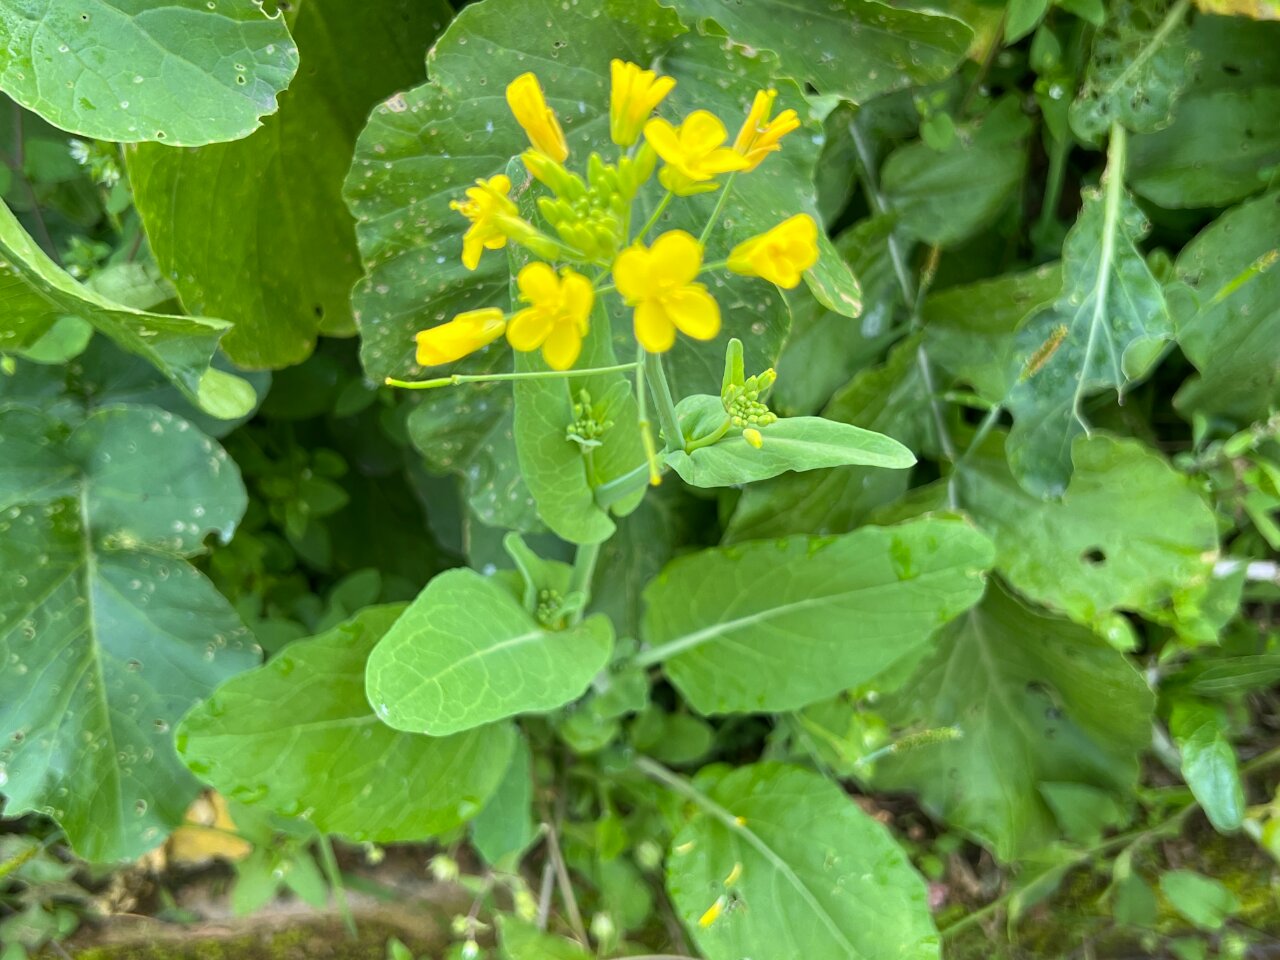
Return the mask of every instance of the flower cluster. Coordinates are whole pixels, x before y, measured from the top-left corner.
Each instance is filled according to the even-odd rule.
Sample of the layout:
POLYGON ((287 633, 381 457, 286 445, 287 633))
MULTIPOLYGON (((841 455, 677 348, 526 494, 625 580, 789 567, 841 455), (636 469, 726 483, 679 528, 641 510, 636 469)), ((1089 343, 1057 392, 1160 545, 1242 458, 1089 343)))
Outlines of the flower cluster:
POLYGON ((736 176, 755 170, 801 122, 793 109, 774 114, 776 90, 759 91, 733 143, 723 122, 708 110, 695 109, 677 124, 653 114, 677 85, 675 80, 615 59, 611 64, 610 138, 619 150, 615 163, 591 152, 582 175, 566 168, 571 148, 535 74, 525 72, 506 87, 507 103, 531 145, 520 157, 529 174, 548 191, 536 200, 541 226, 524 217, 511 195, 512 183, 505 174, 479 180, 450 206, 470 222, 463 238, 462 263, 476 270, 484 252, 515 243, 540 258, 522 267, 515 278, 521 305, 513 314, 494 308, 469 311, 417 335, 417 361, 423 367, 453 362, 490 344, 504 334, 514 350, 539 351, 550 369, 567 372, 577 363, 599 297, 615 290, 632 312, 635 339, 649 354, 671 350, 679 333, 703 342, 717 336, 721 326, 720 307, 699 277, 715 269, 763 279, 783 288, 794 288, 818 259, 818 226, 806 213, 794 216, 734 247, 725 261, 704 263, 705 243, 736 176), (700 238, 681 230, 668 231, 647 244, 645 237, 672 199, 717 191, 723 190, 717 209, 700 238), (666 192, 643 227, 632 229, 632 206, 654 174, 666 192))

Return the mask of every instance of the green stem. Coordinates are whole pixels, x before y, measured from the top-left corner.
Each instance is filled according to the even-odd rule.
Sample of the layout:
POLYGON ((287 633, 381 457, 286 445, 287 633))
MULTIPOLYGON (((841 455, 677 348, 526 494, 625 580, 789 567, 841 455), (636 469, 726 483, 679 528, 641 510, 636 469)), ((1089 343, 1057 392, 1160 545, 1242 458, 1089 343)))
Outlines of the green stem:
POLYGON ((679 450, 683 446, 684 440, 669 384, 666 377, 661 355, 645 351, 644 364, 651 394, 655 403, 668 451, 679 450))
MULTIPOLYGON (((625 474, 595 488, 594 495, 596 505, 603 509, 631 495, 639 488, 641 478, 647 477, 651 486, 661 482, 661 465, 644 463, 625 474), (654 476, 659 477, 657 482, 652 481, 654 476), (655 468, 658 472, 654 473, 655 468)), ((643 426, 648 426, 646 421, 643 426)))
MULTIPOLYGON (((998 404, 990 409, 981 421, 968 446, 953 464, 952 470, 947 481, 949 493, 959 476, 962 467, 981 445, 997 423, 1003 408, 998 404)), ((948 498, 958 500, 958 496, 948 498)))
POLYGON ((705 437, 687 441, 684 445, 684 449, 685 453, 691 453, 698 449, 715 444, 728 433, 732 425, 732 420, 726 416, 725 420, 717 430, 705 437))
POLYGON ((591 594, 591 587, 601 548, 601 543, 578 544, 575 555, 569 587, 569 592, 582 592, 589 601, 591 594))
POLYGON ((334 899, 345 928, 350 936, 354 938, 357 934, 355 920, 346 896, 346 891, 339 866, 335 857, 330 837, 322 831, 319 835, 319 845, 324 872, 332 888, 334 899))
POLYGON ((1049 157, 1049 164, 1046 180, 1046 188, 1039 217, 1035 229, 1036 236, 1041 237, 1046 235, 1055 222, 1064 184, 1067 158, 1073 145, 1068 137, 1061 140, 1053 139, 1049 157))
POLYGON ((735 171, 727 178, 718 198, 717 203, 701 233, 698 241, 700 245, 704 246, 724 208, 735 181, 737 175, 735 171))
MULTIPOLYGON (((655 486, 661 483, 661 465, 658 459, 651 426, 648 416, 648 399, 645 374, 644 355, 644 348, 638 345, 635 375, 635 387, 637 403, 638 423, 641 434, 642 445, 645 453, 649 484, 655 486)), ((614 483, 631 478, 629 474, 614 481, 614 483)))
POLYGON ((656 224, 663 213, 674 198, 674 193, 668 190, 649 219, 640 230, 635 239, 636 242, 642 241, 645 236, 656 224))
POLYGON ((565 379, 634 370, 638 363, 633 362, 593 368, 573 369, 565 371, 546 370, 499 374, 467 375, 456 374, 450 376, 418 381, 405 381, 388 377, 384 380, 385 385, 406 389, 432 389, 470 383, 547 379, 565 379))

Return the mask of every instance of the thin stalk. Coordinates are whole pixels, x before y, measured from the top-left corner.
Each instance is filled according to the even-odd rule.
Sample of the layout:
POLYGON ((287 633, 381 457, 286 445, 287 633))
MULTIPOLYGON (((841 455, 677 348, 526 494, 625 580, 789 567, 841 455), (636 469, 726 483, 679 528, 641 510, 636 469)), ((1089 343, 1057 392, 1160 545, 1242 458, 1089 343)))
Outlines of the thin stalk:
POLYGON ((666 447, 669 452, 683 447, 684 440, 669 384, 666 377, 661 355, 645 351, 644 363, 651 394, 654 400, 662 430, 666 438, 666 447))
POLYGON ((635 385, 638 415, 638 425, 640 430, 642 445, 645 453, 649 484, 654 487, 661 483, 661 465, 658 459, 651 424, 648 418, 648 398, 645 378, 644 349, 641 345, 637 350, 637 357, 635 373, 635 385))
POLYGON ((640 230, 635 239, 637 242, 642 240, 646 235, 657 223, 659 219, 674 198, 674 193, 668 190, 649 219, 640 230))
POLYGON ((574 894, 571 880, 560 849, 557 830, 548 816, 542 825, 546 833, 548 854, 554 869, 558 887, 566 908, 571 929, 582 946, 587 947, 590 941, 574 894))
MULTIPOLYGON (((650 485, 655 486, 661 484, 661 463, 652 466, 645 462, 627 473, 595 488, 594 495, 596 504, 603 509, 608 507, 634 492, 638 487, 639 480, 648 475, 650 485), (656 468, 656 473, 652 472, 656 468)), ((652 445, 652 438, 650 434, 647 441, 652 445)), ((646 420, 643 424, 646 429, 649 425, 646 420)), ((642 442, 646 436, 642 432, 642 442)))
POLYGON ((982 444, 998 422, 1002 410, 1001 406, 997 404, 990 409, 979 424, 968 446, 953 464, 952 471, 947 481, 949 490, 954 484, 962 467, 982 444))
POLYGON ((329 835, 322 832, 319 835, 319 845, 323 868, 332 889, 335 902, 348 935, 353 938, 357 935, 357 927, 346 894, 345 886, 329 835))
POLYGON ((589 601, 591 594, 591 587, 601 548, 600 542, 592 544, 579 544, 576 550, 569 587, 570 592, 582 592, 589 601))
POLYGON ((450 376, 418 381, 406 381, 388 377, 384 380, 385 385, 406 389, 432 389, 470 383, 549 379, 566 379, 633 370, 638 365, 634 362, 592 368, 574 369, 563 371, 554 370, 519 372, 500 374, 467 375, 455 374, 450 376))
POLYGON ((1065 179, 1066 161, 1072 147, 1071 141, 1067 137, 1060 140, 1054 138, 1049 155, 1049 164, 1046 179, 1046 188, 1039 217, 1035 229, 1035 236, 1044 236, 1051 228, 1056 219, 1065 179))
POLYGON ((732 426, 732 421, 727 416, 725 420, 717 430, 705 437, 694 440, 687 441, 684 446, 685 453, 691 453, 698 449, 715 444, 727 434, 732 426))
POLYGON ((718 198, 717 203, 711 214, 698 239, 699 244, 704 246, 722 212, 735 181, 737 175, 735 171, 727 178, 718 198))

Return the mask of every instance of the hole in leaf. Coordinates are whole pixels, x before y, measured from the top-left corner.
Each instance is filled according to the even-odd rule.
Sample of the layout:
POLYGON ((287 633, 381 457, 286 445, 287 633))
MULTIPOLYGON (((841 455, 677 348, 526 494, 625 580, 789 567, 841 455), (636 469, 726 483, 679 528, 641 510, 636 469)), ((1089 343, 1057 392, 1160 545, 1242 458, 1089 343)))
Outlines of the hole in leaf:
POLYGON ((1100 547, 1091 547, 1082 552, 1080 556, 1081 562, 1092 566, 1099 566, 1106 563, 1107 559, 1105 551, 1100 547))

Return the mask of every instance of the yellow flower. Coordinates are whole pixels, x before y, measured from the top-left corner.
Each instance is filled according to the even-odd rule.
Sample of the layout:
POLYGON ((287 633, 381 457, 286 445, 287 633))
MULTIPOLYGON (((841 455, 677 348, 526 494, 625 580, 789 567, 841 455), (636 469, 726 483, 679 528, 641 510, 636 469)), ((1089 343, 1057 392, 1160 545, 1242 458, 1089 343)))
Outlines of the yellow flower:
POLYGON ((653 118, 644 127, 644 137, 666 164, 658 177, 663 185, 677 195, 686 196, 715 189, 716 185, 711 179, 720 174, 747 169, 747 159, 723 145, 728 135, 722 121, 706 110, 696 110, 688 116, 678 128, 662 118, 653 118))
POLYGON ((504 221, 514 218, 518 220, 518 209, 508 195, 512 184, 506 175, 498 175, 487 180, 477 179, 475 187, 468 188, 465 193, 467 200, 450 202, 450 208, 460 212, 472 222, 463 238, 463 263, 470 270, 474 270, 478 265, 483 249, 499 249, 505 246, 507 239, 507 229, 504 221))
POLYGON ((555 114, 548 105, 539 82, 533 73, 527 72, 514 79, 506 88, 506 98, 513 115, 528 136, 532 147, 558 163, 563 163, 568 157, 569 151, 564 135, 555 114))
POLYGON ((813 266, 818 258, 817 236, 818 230, 816 223, 808 214, 798 214, 780 223, 766 232, 740 243, 731 250, 726 264, 732 272, 742 275, 760 277, 786 289, 795 288, 800 282, 802 273, 813 266))
POLYGON ((612 140, 620 146, 629 147, 637 141, 647 120, 658 105, 676 85, 676 81, 669 77, 658 77, 654 71, 644 70, 635 64, 615 59, 611 61, 611 78, 610 127, 612 140))
POLYGON ((544 360, 553 370, 566 370, 573 366, 580 354, 582 341, 589 329, 589 316, 594 300, 594 292, 588 279, 566 267, 559 276, 547 263, 535 262, 523 267, 516 278, 521 300, 530 305, 515 314, 507 325, 507 339, 515 349, 526 352, 541 348, 544 360))
POLYGON ((763 437, 760 431, 754 428, 748 428, 743 431, 742 435, 745 441, 751 446, 756 449, 762 448, 763 444, 763 437))
POLYGON ((417 344, 416 360, 420 366, 433 366, 453 362, 482 348, 501 336, 506 326, 504 312, 497 308, 485 308, 457 314, 451 321, 417 333, 415 337, 417 344))
POLYGON ((613 269, 613 276, 618 290, 628 304, 635 307, 634 328, 636 339, 650 353, 664 352, 673 346, 677 329, 696 339, 711 340, 719 333, 721 321, 719 306, 703 285, 693 282, 701 269, 702 247, 692 236, 683 231, 671 231, 658 238, 650 248, 634 244, 619 255, 613 269))
POLYGON ((800 127, 800 121, 795 110, 787 109, 774 118, 770 119, 777 90, 758 91, 747 117, 733 145, 733 150, 745 158, 747 162, 746 171, 754 170, 770 153, 781 149, 779 142, 782 137, 800 127))

